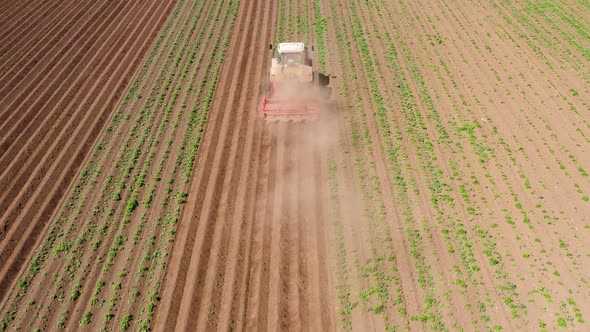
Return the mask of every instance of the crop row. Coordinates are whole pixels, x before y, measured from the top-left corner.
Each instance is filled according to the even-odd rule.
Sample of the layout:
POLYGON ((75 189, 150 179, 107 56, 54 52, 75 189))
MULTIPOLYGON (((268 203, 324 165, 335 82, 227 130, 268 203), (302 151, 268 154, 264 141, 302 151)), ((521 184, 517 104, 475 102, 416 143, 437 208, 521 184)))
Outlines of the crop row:
POLYGON ((313 2, 314 38, 323 37, 330 52, 323 63, 328 71, 339 72, 338 86, 348 135, 338 148, 329 152, 328 167, 335 261, 334 268, 341 329, 352 329, 355 310, 381 317, 386 328, 449 328, 457 309, 467 311, 474 328, 499 329, 506 327, 547 329, 585 324, 578 302, 587 282, 579 272, 583 255, 575 213, 587 200, 588 171, 580 158, 590 128, 580 109, 588 107, 580 80, 565 81, 555 55, 573 67, 581 80, 587 81, 587 71, 579 64, 584 63, 587 28, 580 23, 588 12, 572 12, 560 2, 527 3, 524 9, 509 1, 478 4, 497 10, 497 16, 478 17, 475 9, 462 7, 454 1, 428 6, 400 1, 349 2, 345 8, 333 1, 313 2), (342 184, 352 163, 356 177, 353 181, 362 199, 362 230, 350 229, 350 217, 341 211, 347 190, 342 184), (557 210, 544 205, 564 206, 562 201, 550 202, 552 182, 544 177, 562 179, 566 192, 579 198, 573 211, 557 210), (555 316, 532 322, 528 312, 532 309, 535 313, 552 311, 555 316), (577 289, 567 288, 562 280, 574 277, 580 281, 577 289), (534 79, 535 74, 547 79, 549 89, 534 79), (418 289, 418 296, 409 295, 406 288, 418 289), (556 46, 565 43, 581 53, 556 46), (367 246, 368 250, 349 250, 356 245, 367 246), (540 287, 539 277, 551 283, 540 287), (544 304, 541 310, 526 303, 544 304), (516 109, 519 102, 530 109, 516 109), (406 262, 411 264, 411 276, 407 272, 406 262), (435 248, 436 255, 425 254, 435 248), (546 96, 556 90, 556 97, 546 96), (493 307, 504 310, 500 315, 493 307))
MULTIPOLYGON (((521 227, 514 224, 517 220, 531 229, 535 228, 529 208, 530 200, 520 198, 522 190, 533 190, 531 182, 512 153, 513 149, 502 138, 494 125, 483 127, 472 110, 466 107, 471 101, 453 91, 447 93, 454 107, 454 119, 450 121, 438 114, 436 102, 440 97, 429 88, 421 72, 423 68, 414 55, 408 52, 411 48, 399 36, 397 21, 387 4, 377 2, 371 8, 348 6, 349 16, 339 15, 337 6, 331 6, 332 15, 342 18, 345 23, 338 27, 335 36, 338 42, 346 44, 354 39, 353 48, 360 53, 355 62, 353 53, 346 53, 346 49, 340 48, 340 63, 343 80, 341 88, 348 107, 360 116, 350 117, 352 142, 360 142, 367 149, 375 145, 384 150, 391 165, 389 169, 398 201, 405 209, 407 238, 417 261, 416 269, 426 278, 417 278, 428 285, 428 265, 420 265, 423 236, 438 228, 440 234, 428 235, 429 242, 441 237, 449 250, 448 254, 462 264, 456 266, 455 290, 464 295, 467 302, 472 302, 465 288, 472 289, 483 301, 478 306, 479 314, 469 309, 474 316, 479 315, 486 324, 491 323, 485 309, 496 304, 494 299, 502 299, 516 321, 527 313, 525 306, 517 302, 520 297, 507 266, 515 262, 511 256, 505 261, 495 242, 504 238, 497 230, 498 224, 466 224, 462 217, 472 221, 479 216, 492 217, 491 211, 482 210, 489 198, 482 196, 480 201, 474 201, 475 194, 482 193, 482 182, 494 187, 496 180, 485 170, 489 167, 505 168, 498 158, 507 153, 522 180, 521 184, 514 184, 506 173, 499 179, 507 189, 511 201, 520 217, 512 215, 507 208, 503 217, 508 225, 513 228, 518 239, 521 227), (354 71, 355 66, 362 66, 367 76, 367 85, 380 135, 373 136, 367 126, 365 106, 362 101, 366 95, 347 91, 346 82, 360 79, 354 71), (437 223, 428 220, 430 216, 412 218, 412 209, 423 195, 430 198, 432 215, 437 223), (482 269, 493 272, 502 281, 495 290, 488 287, 480 288, 483 280, 489 280, 481 274, 482 269), (386 26, 393 27, 386 33, 377 33, 368 38, 379 24, 371 19, 388 19, 386 26), (490 143, 490 136, 504 150, 498 151, 490 143), (476 169, 484 169, 485 179, 478 179, 476 169), (391 76, 395 86, 384 79, 391 76), (471 148, 466 150, 460 145, 464 142, 471 148), (379 59, 386 59, 385 64, 378 64, 379 59), (440 158, 448 152, 453 157, 440 158), (464 212, 457 215, 457 206, 464 212), (406 150, 409 142, 414 149, 406 150), (400 115, 391 117, 392 111, 400 115), (480 295, 480 289, 488 295, 480 295), (348 29, 353 31, 346 36, 348 29), (423 180, 426 186, 419 185, 423 180), (388 68, 382 72, 383 65, 388 68), (373 17, 369 14, 374 9, 373 17)), ((357 158, 359 182, 366 202, 380 197, 383 186, 370 175, 375 165, 363 165, 364 157, 357 158)), ((340 271, 342 284, 338 286, 342 320, 345 327, 350 325, 350 287, 345 271, 340 271)), ((457 89, 457 84, 447 66, 441 61, 441 66, 431 65, 444 89, 457 89), (444 86, 449 80, 453 86, 444 86)), ((428 32, 424 34, 427 38, 417 48, 444 44, 441 34, 428 32)), ((381 206, 377 204, 365 211, 367 219, 379 221, 381 206)), ((441 308, 442 302, 436 299, 441 293, 426 297, 424 308, 429 305, 441 308)), ((440 323, 436 314, 412 317, 433 322, 433 327, 440 323)), ((400 3, 399 9, 404 17, 417 17, 413 12, 404 12, 404 6, 400 3)), ((347 255, 340 242, 339 248, 340 266, 347 255)), ((337 193, 338 183, 333 178, 331 187, 337 193)), ((383 306, 377 302, 373 308, 380 312, 383 306)), ((338 195, 333 194, 332 202, 338 205, 338 195)), ((332 163, 330 169, 339 169, 340 165, 332 163)), ((492 122, 487 116, 483 122, 492 122)), ((474 320, 475 327, 481 323, 474 320)))
MULTIPOLYGON (((192 3, 180 1, 137 77, 134 81, 74 187, 65 207, 56 220, 30 268, 31 274, 20 281, 20 287, 12 302, 15 309, 23 305, 29 285, 50 279, 55 291, 53 298, 63 307, 57 326, 70 324, 72 308, 86 308, 79 324, 98 326, 100 321, 96 317, 104 316, 102 330, 117 320, 124 331, 136 323, 136 329, 149 329, 155 308, 166 259, 170 251, 181 207, 185 201, 187 184, 191 175, 200 139, 219 73, 219 68, 225 53, 239 2, 220 2, 207 7, 202 1, 192 3), (224 28, 216 31, 212 21, 220 22, 224 28), (131 124, 127 124, 134 113, 137 114, 131 124), (44 280, 35 280, 39 273, 44 280), (84 205, 95 202, 91 207, 84 205), (106 298, 110 298, 106 308, 106 298)), ((41 302, 35 294, 29 294, 29 303, 41 302)), ((16 310, 5 319, 6 325, 14 320, 16 310)), ((50 314, 41 313, 36 316, 44 321, 50 314)))
MULTIPOLYGON (((495 124, 489 116, 475 114, 468 107, 475 107, 480 114, 480 102, 474 97, 475 103, 470 105, 472 101, 447 90, 443 91, 450 99, 457 98, 453 101, 455 114, 463 123, 474 123, 455 127, 472 147, 474 155, 480 156, 478 161, 461 150, 454 150, 452 154, 458 154, 464 161, 459 164, 455 163, 456 173, 455 178, 460 178, 465 171, 471 179, 471 183, 462 184, 461 192, 466 204, 474 204, 469 211, 473 216, 486 216, 499 220, 503 219, 512 230, 508 232, 502 224, 494 223, 489 228, 481 224, 472 230, 478 235, 490 234, 491 238, 481 243, 489 245, 499 240, 505 240, 505 235, 513 233, 516 241, 524 252, 522 256, 526 259, 531 256, 530 250, 542 242, 535 236, 542 233, 546 239, 558 242, 558 237, 551 234, 536 216, 542 212, 546 225, 552 225, 561 218, 544 209, 541 202, 534 202, 531 198, 541 185, 534 174, 527 174, 522 162, 528 160, 529 154, 521 146, 512 147, 497 129, 505 124, 495 124), (482 190, 484 182, 488 186, 498 188, 492 197, 486 197, 486 190, 482 190), (490 206, 496 206, 500 215, 494 218, 490 206), (476 174, 485 173, 486 179, 477 179, 476 174), (499 157, 508 157, 509 163, 505 165, 499 157), (496 179, 490 174, 499 172, 502 176, 496 179), (481 199, 480 203, 474 202, 473 198, 481 199), (514 176, 523 180, 517 181, 512 180, 514 176), (531 230, 522 228, 522 223, 531 230), (482 122, 473 119, 473 117, 480 118, 482 122), (499 146, 501 150, 496 150, 494 146, 499 146), (533 211, 530 207, 535 207, 538 211, 533 211), (473 162, 481 164, 476 166, 473 162)), ((506 290, 516 287, 517 281, 514 274, 509 276, 495 269, 499 280, 505 280, 506 284, 499 285, 506 303, 511 309, 514 318, 521 316, 523 312, 517 309, 523 305, 515 305, 515 301, 509 301, 505 298, 515 299, 519 297, 518 293, 506 290)), ((505 268, 512 270, 519 259, 510 253, 505 253, 505 268)), ((484 58, 501 63, 500 59, 483 48, 476 50, 484 58)), ((446 80, 440 76, 452 76, 447 67, 441 62, 444 74, 439 74, 439 79, 446 80)), ((537 117, 547 125, 547 120, 538 112, 531 112, 537 117)), ((519 144, 520 137, 512 136, 510 140, 519 144)), ((449 84, 455 88, 458 84, 451 79, 449 84)), ((435 63, 439 60, 430 59, 426 62, 435 63)), ((436 52, 437 47, 433 47, 433 53, 442 56, 436 52)), ((546 250, 541 248, 541 254, 546 254, 546 250)), ((483 39, 476 35, 471 39, 483 39)), ((555 270, 554 276, 559 276, 559 272, 555 270)), ((557 136, 551 132, 552 140, 557 136)), ((452 45, 457 49, 462 49, 457 45, 452 45)), ((538 129, 532 126, 535 131, 540 134, 538 129)), ((532 140, 526 134, 525 139, 532 140)), ((524 277, 516 275, 522 281, 524 277)), ((562 146, 563 150, 568 151, 566 147, 562 146)), ((533 98, 528 103, 534 103, 533 98)), ((487 249, 483 254, 489 254, 487 249)))

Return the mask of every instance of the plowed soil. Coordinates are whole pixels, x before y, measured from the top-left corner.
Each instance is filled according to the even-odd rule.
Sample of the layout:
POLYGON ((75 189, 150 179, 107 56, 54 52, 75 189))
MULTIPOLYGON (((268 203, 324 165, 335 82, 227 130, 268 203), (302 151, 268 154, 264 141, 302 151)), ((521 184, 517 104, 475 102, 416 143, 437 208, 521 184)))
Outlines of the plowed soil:
POLYGON ((49 1, 1 2, 0 43, 0 189, 0 301, 4 297, 52 216, 111 115, 169 14, 175 1, 140 1, 117 2, 100 1, 49 1))
POLYGON ((262 81, 271 59, 260 55, 272 41, 277 12, 276 3, 258 0, 242 2, 230 50, 226 58, 217 90, 217 96, 210 111, 205 135, 198 154, 196 171, 188 196, 197 198, 183 213, 175 246, 164 283, 161 306, 156 321, 156 330, 225 330, 229 329, 270 330, 298 329, 329 330, 335 327, 330 281, 326 223, 327 188, 324 179, 323 147, 315 139, 322 137, 320 129, 308 124, 265 124, 260 115, 262 81))
MULTIPOLYGON (((62 328, 73 330, 82 326, 93 329, 109 328, 134 324, 135 329, 149 329, 160 297, 159 292, 167 259, 175 236, 180 209, 184 205, 194 158, 220 68, 237 13, 238 3, 233 1, 195 2, 179 0, 167 20, 146 59, 85 162, 71 189, 28 263, 8 280, 12 286, 3 295, 1 328, 45 329, 62 328), (22 305, 29 305, 30 309, 20 310, 22 305)), ((21 241, 17 245, 23 247, 27 242, 21 241)), ((148 13, 161 14, 154 9, 148 13)))
POLYGON ((170 331, 397 330, 589 330, 590 256, 586 240, 590 231, 590 76, 589 5, 582 1, 426 1, 256 0, 178 1, 173 10, 169 2, 41 1, 0 3, 0 189, 0 329, 92 328, 170 331), (289 40, 315 45, 314 67, 329 79, 335 105, 316 122, 264 122, 260 113, 263 79, 272 58, 267 44, 289 40), (161 32, 138 72, 137 67, 159 28, 161 32), (119 96, 137 71, 125 97, 119 96))

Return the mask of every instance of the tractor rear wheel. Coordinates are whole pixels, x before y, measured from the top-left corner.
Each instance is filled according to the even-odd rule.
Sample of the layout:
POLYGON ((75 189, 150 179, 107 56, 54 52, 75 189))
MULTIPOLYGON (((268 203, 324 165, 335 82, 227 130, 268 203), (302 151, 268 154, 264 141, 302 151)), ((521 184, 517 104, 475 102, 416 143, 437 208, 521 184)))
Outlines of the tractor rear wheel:
POLYGON ((320 81, 319 72, 318 70, 314 70, 313 73, 313 87, 318 91, 319 91, 321 87, 320 86, 320 81))
POLYGON ((264 94, 264 98, 269 98, 270 96, 270 84, 269 73, 267 72, 264 77, 264 81, 263 84, 264 84, 263 88, 264 94))

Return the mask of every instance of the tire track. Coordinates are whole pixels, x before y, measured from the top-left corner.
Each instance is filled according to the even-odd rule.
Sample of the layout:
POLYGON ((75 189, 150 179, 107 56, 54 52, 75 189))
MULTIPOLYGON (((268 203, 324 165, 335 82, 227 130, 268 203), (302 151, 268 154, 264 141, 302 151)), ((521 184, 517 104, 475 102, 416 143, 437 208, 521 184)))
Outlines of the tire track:
POLYGON ((266 316, 261 330, 277 331, 286 329, 281 324, 285 314, 284 310, 285 306, 285 290, 286 286, 282 277, 286 273, 283 271, 289 267, 283 265, 286 259, 284 251, 282 249, 281 240, 285 238, 284 223, 285 225, 285 201, 282 190, 280 190, 283 179, 282 174, 285 170, 286 158, 286 132, 283 128, 285 124, 281 123, 272 127, 273 134, 277 136, 276 151, 277 157, 275 161, 276 176, 272 186, 269 191, 269 196, 273 196, 274 203, 272 209, 272 213, 268 221, 270 229, 270 244, 269 248, 270 264, 268 293, 266 297, 267 302, 266 316))
MULTIPOLYGON (((360 186, 357 174, 354 171, 354 161, 346 159, 344 154, 340 155, 336 154, 336 165, 347 165, 344 167, 338 167, 335 180, 338 185, 338 192, 335 194, 340 205, 338 208, 339 220, 342 224, 342 246, 346 249, 346 245, 352 249, 344 254, 345 263, 342 269, 346 274, 343 278, 342 285, 347 285, 350 289, 348 291, 341 291, 342 296, 346 296, 347 301, 351 303, 350 294, 359 293, 371 286, 368 281, 358 278, 356 280, 351 277, 356 268, 355 263, 356 260, 365 260, 369 258, 367 254, 370 250, 366 241, 364 234, 358 230, 358 224, 363 218, 361 209, 347 202, 358 202, 362 196, 359 190, 360 186)), ((379 325, 374 316, 366 317, 354 312, 349 317, 350 329, 355 330, 378 330, 379 325)), ((353 146, 348 139, 349 135, 343 135, 344 139, 342 146, 348 147, 353 146)), ((347 133, 353 130, 348 128, 342 128, 340 132, 347 133)), ((409 278, 411 278, 412 270, 408 271, 409 278)), ((341 311, 346 309, 339 306, 341 311)))
POLYGON ((335 328, 329 324, 329 320, 325 317, 331 315, 329 307, 325 307, 326 299, 322 296, 330 296, 330 292, 326 288, 326 283, 322 283, 322 273, 321 264, 328 264, 322 261, 318 246, 319 234, 316 227, 323 220, 328 221, 321 213, 321 203, 327 201, 321 194, 319 187, 325 183, 318 172, 323 165, 318 155, 322 152, 317 150, 317 143, 312 135, 318 128, 312 124, 302 127, 297 137, 304 137, 298 141, 305 146, 300 150, 298 156, 302 163, 297 167, 300 172, 297 180, 300 194, 298 201, 298 209, 303 215, 297 220, 299 236, 299 245, 302 252, 299 263, 303 281, 308 280, 308 284, 302 286, 301 290, 304 298, 300 318, 303 322, 308 321, 305 329, 315 331, 326 329, 330 330, 335 328), (321 313, 320 316, 314 313, 321 313))
POLYGON ((224 300, 225 303, 232 303, 231 310, 224 310, 220 315, 220 322, 228 322, 227 325, 220 327, 236 329, 240 327, 243 329, 247 321, 246 312, 247 301, 251 291, 249 283, 252 273, 252 266, 256 265, 257 260, 254 251, 256 247, 256 236, 258 224, 255 219, 257 214, 256 203, 260 195, 260 190, 261 176, 265 175, 266 168, 268 165, 268 154, 264 153, 268 145, 267 137, 263 137, 263 131, 258 117, 254 117, 255 128, 254 133, 254 142, 257 142, 255 151, 252 155, 250 163, 248 187, 245 192, 253 197, 248 203, 244 214, 249 222, 248 228, 241 241, 247 241, 247 244, 240 246, 238 261, 238 268, 237 277, 239 284, 232 289, 224 285, 224 295, 232 291, 231 297, 238 297, 238 300, 228 299, 224 300))
POLYGON ((279 141, 277 135, 276 128, 268 126, 263 130, 270 132, 271 140, 271 148, 269 164, 270 169, 268 181, 265 195, 261 197, 263 201, 266 201, 265 212, 263 218, 263 252, 262 252, 264 268, 262 274, 258 302, 252 303, 258 307, 253 310, 259 315, 254 323, 260 331, 268 330, 270 289, 271 285, 271 276, 272 272, 277 271, 276 267, 273 271, 272 259, 272 252, 271 248, 272 244, 273 228, 272 222, 275 212, 279 207, 281 202, 276 200, 276 195, 274 194, 275 186, 278 177, 277 172, 278 168, 273 166, 283 154, 279 154, 279 141))
MULTIPOLYGON (((318 260, 316 264, 319 271, 320 298, 321 318, 322 327, 332 330, 337 328, 335 314, 336 316, 334 300, 335 298, 332 288, 333 283, 332 272, 330 268, 330 251, 328 241, 327 243, 329 227, 326 221, 328 220, 328 212, 325 204, 319 204, 317 218, 316 228, 317 232, 316 243, 318 260)), ((326 167, 316 168, 315 176, 317 180, 316 183, 326 184, 327 173, 323 171, 326 167)), ((328 201, 328 191, 325 185, 318 187, 317 200, 323 202, 328 201)), ((317 151, 316 154, 317 165, 326 165, 326 161, 322 152, 317 151)))
POLYGON ((289 226, 289 234, 292 235, 289 255, 290 263, 289 268, 291 272, 288 277, 289 288, 288 293, 289 300, 287 309, 289 313, 288 320, 288 324, 289 328, 297 330, 309 330, 306 317, 308 317, 306 308, 308 304, 306 296, 307 288, 305 284, 307 281, 307 275, 305 267, 303 263, 304 250, 301 244, 305 234, 301 231, 303 225, 305 213, 305 208, 301 202, 305 196, 302 195, 302 188, 301 184, 304 179, 303 175, 304 171, 301 160, 305 158, 302 150, 306 143, 301 139, 305 133, 301 123, 297 123, 289 130, 292 134, 291 141, 291 152, 290 156, 291 168, 291 174, 287 174, 288 185, 284 188, 286 195, 291 201, 289 211, 290 215, 289 226))
POLYGON ((256 220, 260 221, 253 224, 253 244, 250 253, 251 261, 248 276, 244 283, 247 288, 246 300, 242 312, 238 317, 245 317, 242 328, 246 330, 262 330, 258 326, 258 322, 264 318, 260 313, 263 300, 269 298, 264 296, 268 291, 268 272, 270 257, 269 242, 269 228, 267 222, 270 218, 266 217, 272 213, 273 197, 269 196, 268 194, 276 176, 274 170, 271 166, 271 161, 276 159, 276 140, 272 136, 268 127, 261 126, 262 135, 261 140, 260 165, 258 179, 256 186, 256 199, 253 203, 256 209, 254 215, 256 220), (262 199, 267 196, 269 199, 262 199))

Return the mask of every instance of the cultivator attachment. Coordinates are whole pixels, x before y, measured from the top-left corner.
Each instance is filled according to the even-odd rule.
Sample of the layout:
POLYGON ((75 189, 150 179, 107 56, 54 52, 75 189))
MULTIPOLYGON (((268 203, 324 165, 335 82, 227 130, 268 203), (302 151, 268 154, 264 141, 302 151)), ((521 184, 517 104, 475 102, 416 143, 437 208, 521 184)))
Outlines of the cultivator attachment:
MULTIPOLYGON (((302 42, 279 43, 277 49, 278 57, 271 60, 271 65, 264 79, 264 98, 262 102, 262 109, 265 121, 294 121, 315 120, 320 117, 320 111, 325 103, 329 98, 329 89, 320 86, 319 72, 312 67, 313 60, 308 52, 308 47, 302 42)), ((271 51, 274 46, 270 45, 271 51)), ((313 52, 313 45, 310 50, 313 52)))
POLYGON ((320 110, 320 104, 316 101, 287 99, 267 98, 263 98, 262 107, 264 118, 267 122, 278 121, 297 121, 314 120, 318 119, 320 110))

